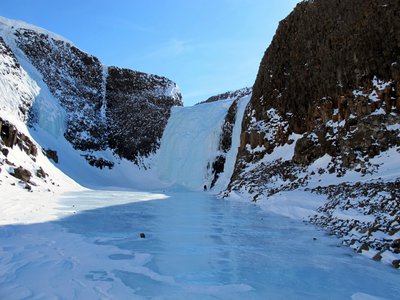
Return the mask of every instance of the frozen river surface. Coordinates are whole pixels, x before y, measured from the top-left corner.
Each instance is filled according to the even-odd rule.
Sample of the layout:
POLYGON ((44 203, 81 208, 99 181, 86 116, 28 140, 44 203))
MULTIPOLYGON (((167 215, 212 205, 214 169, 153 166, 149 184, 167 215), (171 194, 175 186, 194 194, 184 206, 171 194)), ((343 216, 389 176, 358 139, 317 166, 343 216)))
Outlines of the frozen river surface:
POLYGON ((61 200, 60 217, 58 221, 24 225, 8 225, 0 227, 0 299, 271 299, 400 299, 400 272, 390 267, 356 254, 349 248, 341 247, 339 241, 310 225, 279 216, 265 213, 258 206, 248 203, 220 200, 203 193, 177 192, 162 194, 111 192, 86 192, 71 194, 61 200), (140 238, 140 233, 144 233, 146 238, 140 238))

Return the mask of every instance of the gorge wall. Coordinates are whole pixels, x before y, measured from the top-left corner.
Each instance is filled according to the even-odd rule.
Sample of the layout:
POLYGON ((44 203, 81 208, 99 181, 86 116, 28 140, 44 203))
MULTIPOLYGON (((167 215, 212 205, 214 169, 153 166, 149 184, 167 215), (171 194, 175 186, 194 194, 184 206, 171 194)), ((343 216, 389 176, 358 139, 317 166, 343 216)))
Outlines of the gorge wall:
POLYGON ((368 173, 368 160, 382 152, 400 144, 398 133, 392 125, 399 123, 400 95, 400 17, 399 13, 400 3, 396 1, 340 1, 318 0, 301 2, 289 16, 281 22, 271 45, 267 50, 261 62, 250 103, 246 110, 239 154, 232 186, 240 182, 247 163, 260 161, 277 147, 293 143, 295 152, 289 160, 291 167, 306 166, 327 154, 332 157, 331 171, 340 175, 350 168, 368 173), (301 133, 301 139, 294 136, 301 133))
POLYGON ((377 261, 387 254, 395 267, 399 267, 400 223, 400 201, 397 195, 400 141, 400 2, 393 0, 315 0, 301 2, 287 18, 281 21, 271 44, 264 54, 253 89, 252 99, 247 107, 242 125, 241 141, 235 168, 228 191, 238 193, 257 201, 285 191, 304 189, 313 193, 326 195, 328 201, 321 204, 317 214, 311 218, 312 222, 326 228, 343 239, 344 243, 361 252, 371 250, 372 255, 377 261))

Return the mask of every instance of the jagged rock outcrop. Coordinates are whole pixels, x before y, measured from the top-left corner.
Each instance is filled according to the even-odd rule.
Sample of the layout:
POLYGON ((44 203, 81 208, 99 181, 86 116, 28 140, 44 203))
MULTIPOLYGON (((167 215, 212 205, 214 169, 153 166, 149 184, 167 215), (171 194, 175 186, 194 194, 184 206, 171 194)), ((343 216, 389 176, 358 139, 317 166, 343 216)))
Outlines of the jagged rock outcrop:
POLYGON ((398 13, 400 6, 399 1, 365 1, 361 0, 349 1, 316 0, 300 2, 289 16, 281 22, 273 40, 262 59, 256 81, 253 88, 253 94, 245 116, 238 159, 231 188, 237 188, 245 184, 247 175, 243 173, 247 165, 264 159, 278 147, 295 143, 294 152, 288 161, 295 167, 307 166, 317 159, 327 154, 332 157, 333 172, 343 173, 350 168, 358 170, 363 169, 369 159, 393 146, 400 145, 398 130, 393 125, 399 123, 400 93, 400 17, 398 13))
MULTIPOLYGON (((2 32, 6 38, 0 40, 0 56, 3 52, 10 57, 7 64, 3 69, 0 64, 0 72, 18 72, 20 67, 16 56, 13 52, 17 51, 23 60, 28 59, 40 74, 51 93, 65 111, 61 113, 65 118, 66 127, 64 136, 71 143, 75 149, 89 152, 110 149, 118 156, 139 163, 140 159, 154 153, 159 146, 159 142, 170 114, 171 106, 182 105, 182 97, 176 84, 167 78, 115 67, 106 67, 94 56, 80 50, 65 39, 54 34, 27 24, 0 18, 0 39, 2 32)), ((36 95, 28 94, 25 101, 19 102, 24 104, 19 108, 23 114, 30 117, 29 124, 34 125, 39 122, 37 116, 41 107, 30 110, 34 98, 39 92, 39 88, 36 95)), ((104 159, 98 156, 96 160, 103 163, 90 163, 95 166, 103 165, 104 159)), ((65 122, 58 120, 61 125, 65 122)), ((108 168, 113 164, 107 163, 108 168)))
POLYGON ((19 167, 14 169, 12 174, 11 175, 25 182, 29 182, 32 176, 32 175, 30 171, 25 169, 21 166, 19 167))
MULTIPOLYGON (((0 151, 5 147, 12 148, 16 145, 29 156, 33 158, 37 156, 37 151, 38 151, 36 146, 31 139, 24 134, 18 131, 16 127, 8 121, 3 119, 0 116, 0 151)), ((8 149, 4 148, 4 151, 8 153, 8 149)))

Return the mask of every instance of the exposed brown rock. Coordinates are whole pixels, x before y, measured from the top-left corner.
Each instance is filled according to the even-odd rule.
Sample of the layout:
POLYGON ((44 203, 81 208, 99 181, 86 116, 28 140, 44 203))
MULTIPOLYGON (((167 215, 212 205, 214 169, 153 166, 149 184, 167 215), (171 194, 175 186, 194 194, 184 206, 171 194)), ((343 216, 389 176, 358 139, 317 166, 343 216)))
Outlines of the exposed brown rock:
POLYGON ((58 158, 57 151, 49 149, 43 149, 44 153, 48 158, 53 160, 56 163, 58 163, 59 159, 58 158))
POLYGON ((400 230, 399 216, 400 200, 400 179, 392 182, 370 182, 350 184, 346 183, 324 187, 318 187, 312 190, 315 193, 327 195, 327 201, 317 210, 320 214, 312 217, 310 221, 315 224, 325 228, 343 240, 344 244, 348 245, 359 252, 371 250, 379 251, 374 259, 381 259, 383 252, 387 251, 397 254, 400 246, 400 240, 395 238, 393 234, 400 230), (362 216, 369 216, 370 221, 364 220, 341 218, 340 216, 348 210, 351 210, 362 216))
MULTIPOLYGON (((0 139, 3 144, 7 147, 12 148, 16 145, 28 155, 32 157, 37 156, 37 148, 35 144, 24 134, 18 131, 18 130, 14 125, 7 121, 0 118, 0 139)), ((4 153, 7 153, 8 149, 3 149, 3 154, 6 156, 4 153)))
POLYGON ((8 156, 9 152, 10 151, 6 148, 2 148, 4 149, 1 149, 2 154, 6 157, 8 156))
POLYGON ((393 267, 399 269, 400 267, 400 260, 393 260, 392 263, 393 267))
POLYGON ((48 175, 43 169, 42 167, 38 167, 40 168, 36 170, 36 176, 40 178, 46 178, 48 175))
POLYGON ((287 18, 281 21, 274 38, 262 59, 250 102, 246 110, 242 130, 240 147, 233 177, 229 188, 233 189, 246 179, 247 174, 243 173, 248 163, 253 163, 273 152, 276 147, 289 142, 289 136, 293 133, 304 135, 297 141, 292 162, 300 167, 304 167, 326 154, 336 158, 328 170, 342 177, 347 169, 360 166, 359 172, 367 172, 368 159, 376 156, 392 147, 400 145, 400 138, 397 130, 388 130, 387 125, 400 124, 400 14, 400 2, 393 0, 363 1, 316 0, 300 2, 287 18), (254 155, 251 151, 258 146, 263 146, 265 150, 254 155))
POLYGON ((11 175, 25 182, 29 182, 31 178, 32 175, 30 171, 27 170, 20 166, 20 167, 14 169, 12 174, 11 175))

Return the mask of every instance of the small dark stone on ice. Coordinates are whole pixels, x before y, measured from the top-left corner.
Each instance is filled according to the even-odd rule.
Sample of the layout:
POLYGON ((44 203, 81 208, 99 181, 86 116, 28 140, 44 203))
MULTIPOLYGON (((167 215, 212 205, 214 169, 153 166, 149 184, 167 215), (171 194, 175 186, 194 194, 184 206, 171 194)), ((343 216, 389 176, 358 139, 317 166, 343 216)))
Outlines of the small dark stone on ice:
POLYGON ((382 257, 381 253, 378 253, 371 258, 376 261, 381 261, 382 257))
POLYGON ((400 260, 393 260, 392 263, 393 267, 398 268, 400 268, 400 260))
POLYGON ((318 239, 314 237, 313 239, 314 241, 318 239))
POLYGON ((140 238, 145 238, 145 234, 144 233, 140 233, 140 238))

